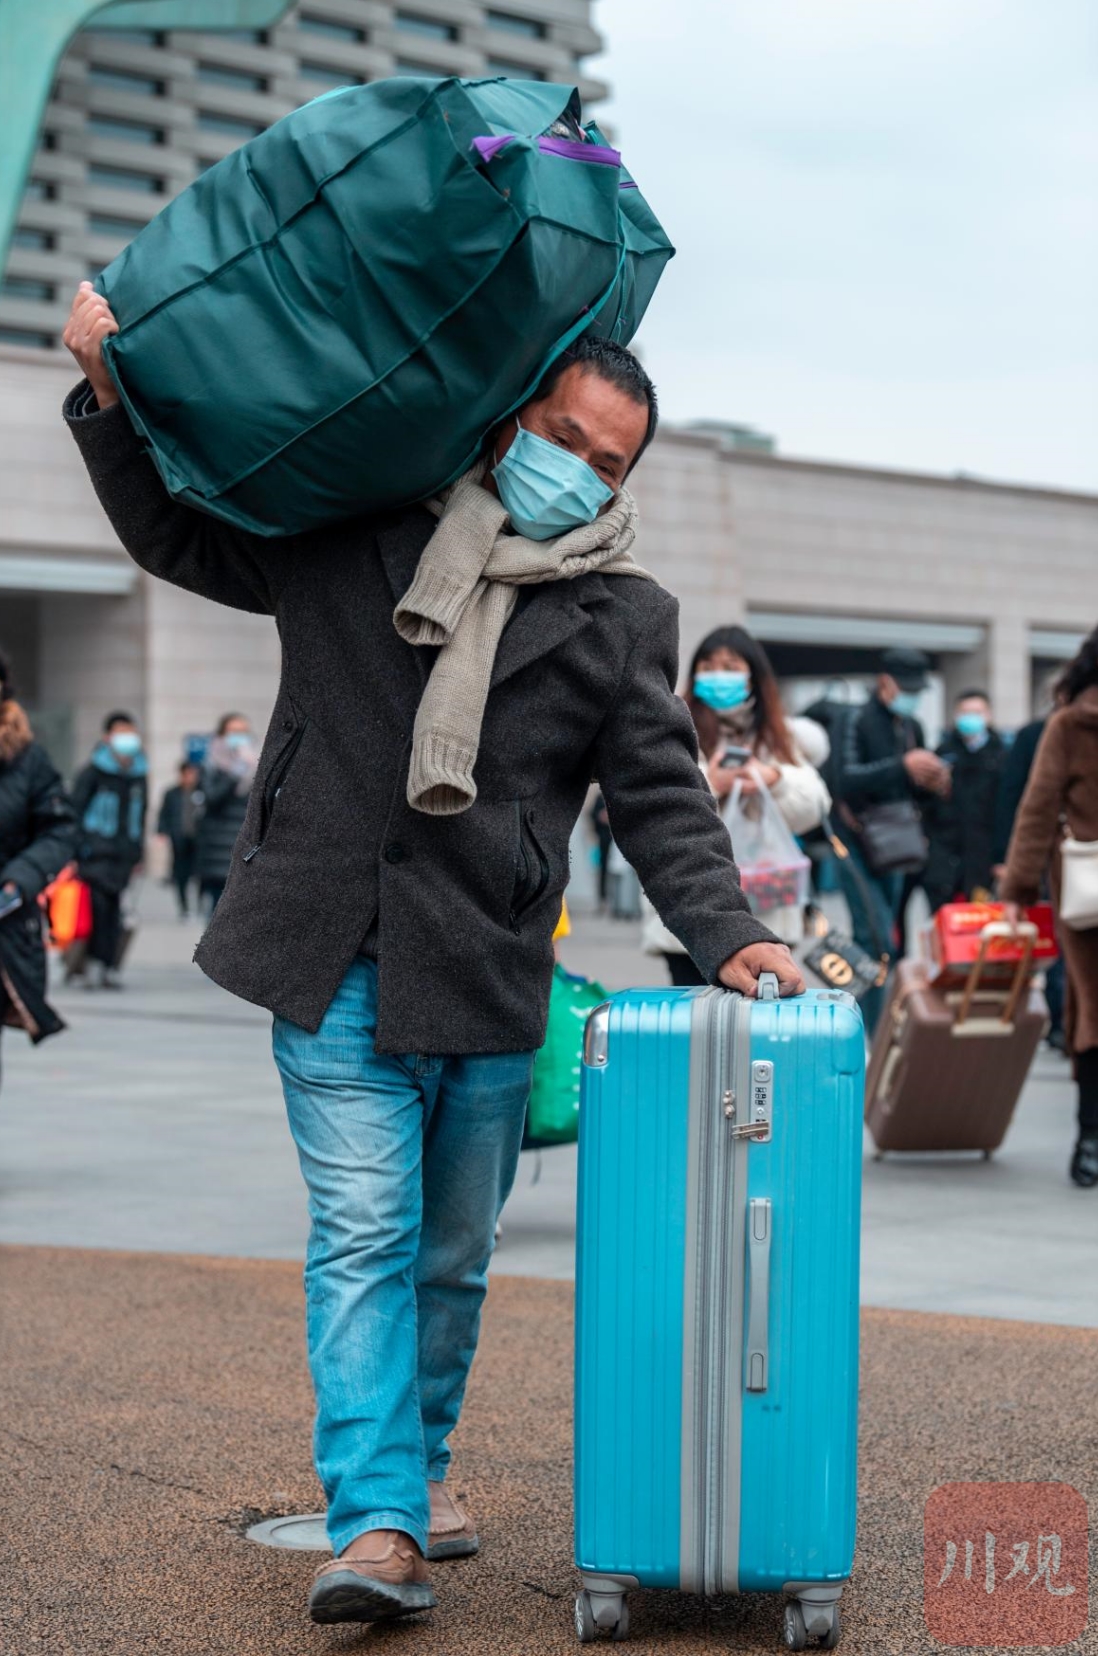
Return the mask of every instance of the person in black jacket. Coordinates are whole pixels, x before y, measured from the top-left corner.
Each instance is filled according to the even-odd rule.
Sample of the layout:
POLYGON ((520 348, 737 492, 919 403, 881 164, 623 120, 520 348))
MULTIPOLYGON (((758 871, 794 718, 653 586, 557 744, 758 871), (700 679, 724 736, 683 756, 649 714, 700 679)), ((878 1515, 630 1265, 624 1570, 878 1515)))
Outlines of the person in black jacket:
POLYGON ((34 1044, 64 1028, 63 1022, 46 1001, 47 973, 39 895, 71 860, 75 849, 74 815, 60 778, 44 749, 36 742, 25 712, 16 699, 7 660, 0 654, 0 1024, 24 1029, 34 1044))
POLYGON ((179 765, 178 782, 166 790, 162 798, 157 824, 157 832, 169 842, 172 858, 170 879, 176 890, 181 919, 188 917, 190 884, 195 875, 196 857, 196 837, 200 806, 198 794, 200 773, 198 767, 188 760, 179 765))
POLYGON ((989 697, 980 689, 964 690, 954 704, 954 725, 936 750, 950 768, 950 792, 930 797, 922 812, 929 843, 927 863, 923 881, 932 912, 952 901, 989 901, 994 881, 996 808, 1001 775, 1008 749, 992 723, 989 697))
MULTIPOLYGON (((103 724, 103 737, 73 785, 73 803, 79 827, 77 856, 80 876, 90 888, 92 908, 92 933, 87 950, 88 958, 99 967, 99 983, 106 988, 119 988, 118 965, 122 936, 121 900, 135 870, 142 861, 148 792, 146 759, 137 726, 130 713, 119 711, 110 713, 103 724)), ((94 987, 95 979, 89 974, 86 987, 94 987)))
POLYGON ((197 832, 196 856, 200 890, 208 914, 212 914, 221 898, 230 873, 234 848, 245 819, 260 754, 247 717, 238 713, 227 713, 219 721, 216 734, 209 746, 200 775, 198 796, 200 807, 197 832))
POLYGON ((1038 747, 1047 722, 1047 717, 1041 717, 1023 726, 1017 731, 1009 748, 1006 752, 1000 774, 995 806, 993 836, 993 864, 997 876, 1004 866, 1017 812, 1026 788, 1038 747))
MULTIPOLYGON (((942 793, 948 788, 949 772, 942 758, 927 749, 923 730, 915 715, 926 684, 929 661, 920 650, 893 647, 883 652, 875 692, 861 708, 851 709, 840 721, 840 743, 832 742, 831 788, 838 801, 832 820, 850 856, 839 860, 840 882, 850 910, 854 938, 870 955, 897 958, 897 918, 903 891, 904 869, 871 868, 863 842, 864 818, 878 805, 920 801, 930 793, 942 793)), ((872 989, 860 1001, 868 1032, 872 1033, 884 1004, 883 989, 872 989)))
POLYGON ((224 894, 196 957, 214 980, 275 1012, 274 1049, 313 1216, 306 1273, 308 1343, 318 1409, 315 1442, 334 1560, 319 1569, 309 1603, 315 1621, 370 1621, 433 1605, 425 1559, 474 1553, 475 1523, 449 1495, 444 1480, 478 1330, 496 1221, 517 1167, 535 1050, 544 1040, 571 834, 596 776, 617 843, 709 982, 757 995, 760 972, 774 972, 787 995, 804 990, 793 956, 749 911, 728 837, 699 766, 693 720, 677 696, 677 604, 629 559, 637 509, 624 481, 656 428, 655 388, 624 347, 586 335, 554 362, 527 403, 489 435, 479 461, 438 500, 281 539, 254 537, 171 499, 127 418, 102 357, 102 339, 117 326, 104 299, 87 288, 79 294, 64 337, 86 374, 64 408, 101 502, 127 550, 148 572, 220 602, 277 618, 283 677, 224 894))

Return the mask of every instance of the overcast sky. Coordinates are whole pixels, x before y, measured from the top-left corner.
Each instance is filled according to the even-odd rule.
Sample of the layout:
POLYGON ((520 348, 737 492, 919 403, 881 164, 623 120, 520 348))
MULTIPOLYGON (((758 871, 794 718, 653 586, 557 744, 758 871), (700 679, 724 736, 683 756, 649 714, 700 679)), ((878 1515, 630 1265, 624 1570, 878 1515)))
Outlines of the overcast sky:
POLYGON ((1078 0, 595 0, 595 20, 610 48, 589 67, 613 83, 613 102, 598 112, 614 125, 625 159, 678 248, 654 299, 638 340, 669 419, 720 418, 753 423, 776 435, 784 453, 1098 490, 1098 4, 1078 0))

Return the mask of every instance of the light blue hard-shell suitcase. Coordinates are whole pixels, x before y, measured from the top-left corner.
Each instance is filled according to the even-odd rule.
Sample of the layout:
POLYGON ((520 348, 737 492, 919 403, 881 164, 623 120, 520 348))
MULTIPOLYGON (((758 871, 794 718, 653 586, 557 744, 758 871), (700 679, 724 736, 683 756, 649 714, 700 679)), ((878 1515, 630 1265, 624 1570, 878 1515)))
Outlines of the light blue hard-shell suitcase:
POLYGON ((626 1592, 640 1586, 702 1593, 785 1593, 785 1642, 796 1651, 812 1640, 833 1649, 840 1634, 838 1601, 853 1564, 856 1509, 859 1225, 865 1034, 855 1000, 847 994, 819 990, 782 1001, 768 974, 755 1001, 720 990, 634 990, 619 994, 592 1013, 587 1027, 581 1097, 577 1280, 575 1497, 576 1559, 584 1584, 575 1606, 579 1641, 627 1636, 626 1592))

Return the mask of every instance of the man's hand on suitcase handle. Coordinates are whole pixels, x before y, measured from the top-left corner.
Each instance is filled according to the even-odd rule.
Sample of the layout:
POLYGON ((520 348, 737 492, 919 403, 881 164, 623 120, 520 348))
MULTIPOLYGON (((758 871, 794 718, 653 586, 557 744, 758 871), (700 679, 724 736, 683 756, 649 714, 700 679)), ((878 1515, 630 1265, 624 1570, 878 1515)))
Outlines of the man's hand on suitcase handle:
POLYGON ((785 997, 805 993, 805 983, 795 960, 786 945, 767 943, 755 943, 745 947, 729 958, 720 969, 719 980, 727 988, 739 991, 749 998, 757 997, 759 976, 772 971, 778 978, 780 996, 785 997))

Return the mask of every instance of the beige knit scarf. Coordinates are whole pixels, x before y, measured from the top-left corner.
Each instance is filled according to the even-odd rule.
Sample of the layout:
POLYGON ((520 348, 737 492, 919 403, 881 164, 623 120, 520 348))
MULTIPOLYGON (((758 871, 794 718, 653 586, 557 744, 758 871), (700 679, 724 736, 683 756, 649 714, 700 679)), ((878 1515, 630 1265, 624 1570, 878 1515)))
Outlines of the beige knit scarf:
POLYGON ((468 810, 477 796, 473 775, 491 676, 501 635, 517 601, 517 586, 573 578, 594 571, 653 579, 630 556, 637 516, 634 498, 623 488, 602 516, 547 542, 503 532, 508 514, 497 497, 481 485, 486 464, 479 462, 428 508, 439 514, 439 524, 421 556, 413 582, 395 609, 394 622, 399 633, 409 644, 441 646, 421 699, 414 727, 407 795, 410 806, 427 814, 448 815, 468 810))

